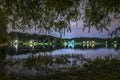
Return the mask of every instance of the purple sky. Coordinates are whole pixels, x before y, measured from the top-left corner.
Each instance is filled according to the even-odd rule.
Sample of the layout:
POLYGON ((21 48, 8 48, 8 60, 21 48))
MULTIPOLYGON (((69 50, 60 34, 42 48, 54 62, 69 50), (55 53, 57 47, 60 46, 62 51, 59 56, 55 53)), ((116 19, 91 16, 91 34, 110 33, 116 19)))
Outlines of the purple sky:
MULTIPOLYGON (((105 38, 109 37, 108 34, 108 32, 104 30, 103 32, 98 32, 95 28, 91 28, 90 32, 88 32, 88 29, 85 29, 85 31, 83 31, 83 22, 82 21, 78 22, 78 23, 77 27, 75 22, 74 24, 72 21, 71 25, 72 33, 66 33, 65 37, 64 35, 63 38, 67 38, 80 37, 92 37, 105 38)), ((111 31, 117 28, 118 26, 119 28, 120 23, 116 21, 117 22, 113 22, 110 27, 107 28, 111 31)), ((51 34, 56 36, 59 34, 51 34)))
MULTIPOLYGON (((87 28, 84 32, 83 29, 83 22, 81 21, 79 21, 77 26, 75 22, 71 22, 71 28, 72 32, 71 33, 67 33, 64 35, 62 35, 62 38, 69 38, 82 37, 93 37, 104 38, 108 38, 109 37, 107 31, 103 31, 103 33, 98 32, 98 31, 93 28, 92 27, 90 31, 88 34, 88 30, 87 28)), ((116 28, 120 25, 120 22, 116 21, 117 22, 113 22, 109 28, 110 31, 115 29, 116 28)), ((34 33, 43 34, 45 33, 37 33, 40 32, 32 29, 30 30, 24 31, 30 33, 30 34, 34 33)), ((60 34, 56 32, 51 32, 51 33, 47 35, 50 35, 57 37, 60 37, 60 34)))

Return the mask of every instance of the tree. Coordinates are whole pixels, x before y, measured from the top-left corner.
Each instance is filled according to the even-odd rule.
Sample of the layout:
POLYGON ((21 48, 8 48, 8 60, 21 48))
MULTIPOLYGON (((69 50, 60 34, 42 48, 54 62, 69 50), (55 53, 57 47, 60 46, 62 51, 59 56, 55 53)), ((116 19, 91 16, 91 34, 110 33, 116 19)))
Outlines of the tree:
MULTIPOLYGON (((84 15, 83 19, 84 23, 84 27, 88 27, 90 29, 91 27, 95 27, 99 32, 99 30, 102 31, 104 29, 108 31, 109 32, 108 28, 106 28, 110 26, 112 22, 117 21, 117 20, 120 21, 120 1, 118 0, 87 0, 84 5, 86 6, 83 6, 84 11, 84 15)), ((119 28, 115 28, 117 29, 109 33, 116 35, 119 34, 120 30, 120 25, 119 28)))
MULTIPOLYGON (((120 0, 0 0, 0 14, 2 14, 0 17, 0 18, 6 25, 12 26, 13 29, 18 29, 18 28, 23 30, 28 29, 34 28, 35 29, 39 29, 40 33, 41 31, 45 32, 50 33, 48 32, 55 31, 60 33, 65 33, 65 31, 69 31, 71 32, 70 26, 70 22, 73 21, 77 22, 78 21, 81 19, 83 20, 84 24, 84 30, 86 27, 90 29, 92 27, 96 28, 98 31, 102 31, 104 29, 108 31, 109 31, 107 27, 108 27, 113 20, 120 20, 120 0)), ((120 30, 118 27, 117 31, 120 32, 120 30)))
POLYGON ((16 32, 13 32, 9 33, 9 36, 11 39, 13 41, 18 39, 18 34, 16 32))
POLYGON ((7 35, 6 37, 7 33, 7 28, 4 24, 4 22, 3 24, 1 20, 0 22, 0 43, 5 43, 7 40, 7 35))

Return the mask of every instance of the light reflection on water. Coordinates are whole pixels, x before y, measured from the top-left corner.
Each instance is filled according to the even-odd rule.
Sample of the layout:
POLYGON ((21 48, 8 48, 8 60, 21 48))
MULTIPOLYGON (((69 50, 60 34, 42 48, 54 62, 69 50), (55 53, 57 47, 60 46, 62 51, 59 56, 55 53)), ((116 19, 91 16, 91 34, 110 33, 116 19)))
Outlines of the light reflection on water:
MULTIPOLYGON (((12 54, 12 58, 19 59, 25 59, 32 55, 33 55, 37 56, 42 54, 45 55, 57 55, 72 54, 81 54, 85 55, 86 58, 96 58, 98 56, 103 57, 101 56, 105 56, 111 54, 116 54, 116 55, 120 53, 120 49, 116 50, 113 48, 105 48, 91 49, 72 49, 70 48, 66 49, 68 48, 64 48, 62 49, 55 50, 48 52, 50 51, 42 52, 36 52, 34 55, 32 52, 28 52, 27 54, 27 52, 24 54, 17 54, 17 53, 13 55, 12 54)), ((8 54, 6 57, 6 59, 9 59, 11 55, 8 54)), ((35 50, 34 48, 33 52, 35 50)))
MULTIPOLYGON (((6 53, 5 60, 10 62, 5 66, 6 74, 7 75, 14 73, 14 74, 27 75, 35 75, 51 74, 56 72, 58 70, 65 71, 70 70, 66 68, 73 67, 81 67, 85 62, 85 57, 86 59, 89 58, 93 59, 96 58, 98 56, 103 57, 107 55, 113 54, 114 55, 118 55, 120 52, 120 48, 109 47, 109 45, 107 48, 102 46, 98 46, 90 47, 90 45, 86 44, 84 44, 84 45, 76 47, 75 45, 74 48, 72 46, 67 48, 59 47, 58 48, 54 47, 46 47, 45 45, 43 49, 43 46, 39 47, 33 46, 28 47, 24 46, 25 47, 21 46, 21 47, 17 45, 17 46, 9 48, 4 48, 7 50, 4 50, 0 49, 0 52, 6 51, 3 53, 6 53)), ((1 52, 0 54, 1 56, 1 52)))
MULTIPOLYGON (((109 44, 98 45, 94 44, 94 42, 89 43, 91 44, 85 44, 83 41, 83 44, 78 44, 78 45, 74 43, 74 41, 70 42, 69 43, 69 44, 64 46, 56 45, 58 46, 54 45, 48 46, 45 45, 41 46, 35 46, 32 44, 25 46, 27 45, 20 46, 22 45, 16 45, 18 44, 11 46, 13 47, 8 48, 10 47, 5 48, 4 52, 5 51, 7 51, 3 54, 6 54, 6 59, 9 59, 12 55, 12 58, 19 59, 25 59, 29 57, 31 55, 36 55, 36 56, 40 54, 53 55, 71 54, 81 54, 85 55, 86 58, 96 58, 98 56, 105 56, 111 54, 118 54, 120 53, 120 49, 119 45, 115 44, 114 44, 110 46, 109 45, 109 44)), ((0 49, 0 53, 3 53, 2 49, 0 49)))

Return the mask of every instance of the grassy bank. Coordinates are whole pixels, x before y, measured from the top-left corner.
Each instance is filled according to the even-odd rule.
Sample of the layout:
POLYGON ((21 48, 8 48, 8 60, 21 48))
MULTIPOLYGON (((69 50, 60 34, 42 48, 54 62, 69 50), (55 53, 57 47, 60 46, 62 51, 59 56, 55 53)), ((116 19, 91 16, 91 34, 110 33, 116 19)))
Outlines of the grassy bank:
MULTIPOLYGON (((72 66, 62 69, 64 68, 57 69, 56 68, 55 73, 47 75, 36 75, 32 76, 30 75, 26 76, 23 74, 24 75, 19 75, 15 73, 14 72, 8 75, 7 73, 6 75, 6 70, 4 70, 4 66, 7 64, 10 64, 10 67, 13 67, 11 66, 17 63, 17 61, 12 63, 9 61, 7 61, 1 60, 0 65, 0 80, 120 80, 120 60, 119 58, 120 56, 116 56, 112 57, 111 56, 107 56, 103 58, 97 58, 93 60, 91 59, 84 59, 86 62, 80 67, 81 66, 76 67, 72 66)), ((36 58, 29 59, 25 62, 22 64, 27 64, 28 62, 29 66, 32 66, 37 65, 37 62, 40 62, 40 60, 46 64, 43 65, 47 64, 46 60, 48 59, 49 61, 53 58, 46 56, 45 57, 41 56, 43 57, 38 57, 36 61, 36 58), (47 59, 46 59, 43 61, 43 58, 46 58, 47 58, 47 59)), ((66 56, 62 56, 62 57, 57 57, 60 58, 64 57, 68 58, 66 56)), ((60 64, 61 62, 59 61, 54 64, 57 64, 59 62, 60 64)), ((44 63, 40 63, 41 65, 44 63)), ((76 57, 74 56, 73 56, 74 58, 76 57)), ((77 57, 78 59, 78 54, 77 57)), ((42 68, 45 69, 47 68, 42 68)), ((64 59, 63 60, 64 62, 64 59)))

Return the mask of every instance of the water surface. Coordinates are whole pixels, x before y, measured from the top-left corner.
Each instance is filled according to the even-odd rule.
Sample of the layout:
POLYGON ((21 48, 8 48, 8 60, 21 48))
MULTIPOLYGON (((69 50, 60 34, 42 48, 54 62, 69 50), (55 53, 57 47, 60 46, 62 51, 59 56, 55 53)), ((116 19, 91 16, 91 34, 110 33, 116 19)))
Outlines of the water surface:
POLYGON ((105 56, 111 54, 116 55, 120 53, 120 48, 117 44, 117 47, 111 46, 95 45, 94 47, 85 45, 79 46, 73 46, 75 47, 71 46, 25 46, 15 45, 13 46, 1 47, 0 50, 0 55, 7 59, 9 59, 11 57, 17 59, 26 59, 30 56, 33 55, 37 56, 38 55, 58 55, 73 54, 82 54, 87 58, 95 58, 99 56, 102 56, 100 57, 105 56))

